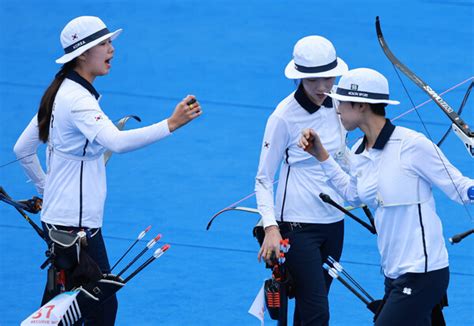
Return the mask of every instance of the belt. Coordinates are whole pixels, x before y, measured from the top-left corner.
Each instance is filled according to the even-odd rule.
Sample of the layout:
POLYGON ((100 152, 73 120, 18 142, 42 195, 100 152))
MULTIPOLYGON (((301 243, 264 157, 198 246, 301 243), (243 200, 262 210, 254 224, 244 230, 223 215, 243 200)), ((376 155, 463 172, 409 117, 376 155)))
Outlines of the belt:
POLYGON ((310 223, 290 222, 277 222, 280 230, 280 233, 284 233, 292 231, 301 230, 315 225, 316 224, 310 223))
POLYGON ((92 238, 99 232, 101 228, 97 228, 77 227, 69 226, 55 225, 51 224, 42 222, 47 226, 48 229, 55 229, 65 231, 72 231, 76 232, 83 231, 87 234, 87 238, 92 238))

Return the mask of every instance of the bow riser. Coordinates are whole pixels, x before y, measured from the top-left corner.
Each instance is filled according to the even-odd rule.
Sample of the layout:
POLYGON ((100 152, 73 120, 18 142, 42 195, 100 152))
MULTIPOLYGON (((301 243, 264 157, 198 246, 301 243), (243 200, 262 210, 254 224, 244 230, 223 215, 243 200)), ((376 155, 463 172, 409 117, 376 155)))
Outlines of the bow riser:
POLYGON ((474 139, 470 137, 469 137, 463 132, 462 132, 456 124, 452 124, 452 129, 453 131, 464 144, 468 152, 473 159, 474 157, 474 139))

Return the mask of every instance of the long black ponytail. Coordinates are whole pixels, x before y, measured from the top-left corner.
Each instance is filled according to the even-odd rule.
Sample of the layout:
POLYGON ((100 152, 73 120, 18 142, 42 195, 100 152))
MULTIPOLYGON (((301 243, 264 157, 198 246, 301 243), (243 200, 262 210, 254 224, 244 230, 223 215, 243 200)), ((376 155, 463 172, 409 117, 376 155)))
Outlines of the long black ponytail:
POLYGON ((67 73, 73 69, 76 64, 76 60, 73 60, 63 65, 60 70, 56 75, 54 79, 46 90, 42 97, 38 111, 37 118, 38 120, 39 138, 45 144, 48 140, 50 123, 52 114, 53 104, 57 93, 60 86, 66 77, 67 73))

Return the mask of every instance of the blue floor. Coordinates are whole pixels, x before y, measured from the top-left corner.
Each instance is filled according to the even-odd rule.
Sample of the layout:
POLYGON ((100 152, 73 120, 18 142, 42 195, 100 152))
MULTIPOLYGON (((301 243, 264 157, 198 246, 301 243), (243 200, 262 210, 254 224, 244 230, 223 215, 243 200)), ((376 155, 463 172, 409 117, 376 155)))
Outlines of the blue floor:
MULTIPOLYGON (((247 213, 229 212, 217 219, 210 231, 204 231, 208 220, 217 211, 252 193, 265 122, 276 104, 294 89, 294 84, 284 77, 283 70, 290 59, 294 43, 303 36, 317 33, 333 41, 339 55, 353 68, 366 66, 377 69, 389 78, 393 95, 402 105, 388 109, 388 117, 394 117, 412 107, 393 69, 379 47, 375 33, 375 16, 380 15, 385 36, 394 53, 437 91, 441 92, 473 76, 473 1, 325 1, 130 1, 68 1, 0 0, 0 166, 15 159, 12 148, 20 133, 35 113, 43 91, 59 68, 53 61, 62 54, 58 34, 68 20, 80 15, 98 15, 113 29, 121 27, 125 31, 114 43, 116 50, 110 75, 98 79, 94 85, 103 94, 102 109, 114 120, 128 114, 140 115, 142 123, 130 121, 129 128, 150 124, 167 117, 178 101, 187 94, 195 94, 203 104, 204 116, 161 142, 135 152, 113 156, 108 166, 108 198, 106 204, 104 231, 110 259, 113 263, 146 225, 154 225, 146 241, 159 232, 171 246, 168 252, 119 292, 118 325, 259 325, 259 321, 246 313, 268 272, 256 259, 258 247, 250 232, 258 217, 247 213)), ((38 307, 46 274, 38 268, 44 259, 45 246, 15 209, 0 204, 0 325, 17 325, 38 307)), ((474 325, 474 236, 457 245, 448 247, 452 271, 449 292, 450 305, 444 312, 449 325, 474 325)), ((351 220, 347 220, 346 237, 342 261, 353 276, 375 297, 382 297, 383 285, 375 239, 351 220)), ((361 302, 337 282, 330 292, 331 325, 371 325, 371 315, 361 302)), ((436 191, 438 210, 443 221, 445 238, 473 227, 474 210, 452 202, 436 191)), ((0 168, 0 183, 14 198, 25 198, 35 195, 33 186, 27 182, 18 162, 0 168)), ((474 177, 473 162, 454 135, 450 135, 442 148, 450 160, 466 175, 474 177)), ((437 140, 450 124, 436 106, 430 103, 419 109, 432 137, 437 140)), ((457 109, 467 88, 466 82, 443 97, 457 109)), ((414 112, 395 122, 426 133, 414 112)), ((403 77, 415 105, 424 102, 428 96, 403 77)), ((463 114, 465 120, 474 124, 472 98, 463 114)), ((240 205, 255 207, 255 198, 251 197, 240 205)))

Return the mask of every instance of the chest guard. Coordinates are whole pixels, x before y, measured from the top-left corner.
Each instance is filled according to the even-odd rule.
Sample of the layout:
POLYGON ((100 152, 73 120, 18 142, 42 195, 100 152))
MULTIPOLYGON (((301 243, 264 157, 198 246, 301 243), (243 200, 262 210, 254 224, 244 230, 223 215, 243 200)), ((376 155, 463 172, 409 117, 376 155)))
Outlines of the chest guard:
POLYGON ((397 127, 383 149, 383 153, 380 161, 379 170, 379 175, 377 187, 377 201, 380 206, 384 207, 410 205, 420 204, 428 201, 431 197, 431 186, 417 175, 409 173, 402 168, 401 159, 401 150, 403 142, 410 137, 415 136, 415 133, 405 128, 397 127), (383 175, 389 173, 389 177, 383 175))

